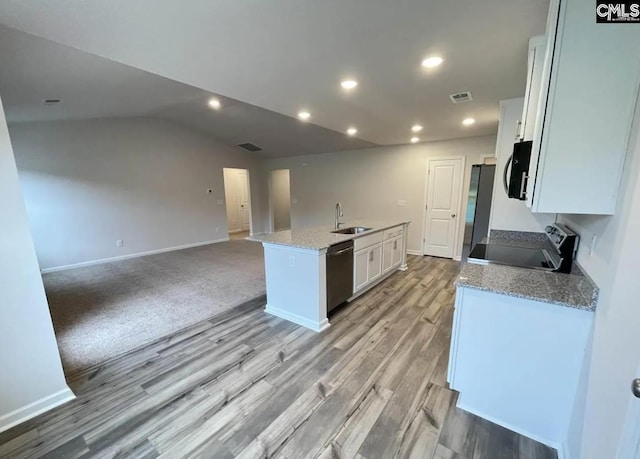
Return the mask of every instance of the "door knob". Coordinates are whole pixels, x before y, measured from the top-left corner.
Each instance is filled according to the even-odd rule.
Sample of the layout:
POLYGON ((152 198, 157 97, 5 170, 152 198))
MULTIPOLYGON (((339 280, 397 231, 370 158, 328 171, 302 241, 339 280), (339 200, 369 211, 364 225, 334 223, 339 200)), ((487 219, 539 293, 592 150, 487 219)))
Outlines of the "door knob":
POLYGON ((457 217, 456 216, 455 212, 454 214, 451 214, 452 219, 453 218, 457 217))
POLYGON ((640 378, 637 378, 633 380, 631 384, 631 389, 633 394, 636 398, 640 398, 640 378))

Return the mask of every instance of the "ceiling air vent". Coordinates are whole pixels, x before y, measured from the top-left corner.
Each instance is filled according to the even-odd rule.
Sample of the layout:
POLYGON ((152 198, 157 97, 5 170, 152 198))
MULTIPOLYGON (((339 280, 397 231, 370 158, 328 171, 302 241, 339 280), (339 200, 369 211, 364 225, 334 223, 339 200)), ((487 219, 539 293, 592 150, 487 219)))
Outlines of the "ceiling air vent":
POLYGON ((469 91, 465 91, 465 92, 456 93, 449 96, 452 102, 455 104, 471 101, 473 100, 473 99, 470 92, 469 91))
POLYGON ((242 143, 244 144, 240 144, 237 146, 251 152, 261 151, 263 149, 251 143, 242 143))
POLYGON ((57 104, 61 102, 61 99, 45 99, 44 102, 45 105, 52 105, 57 104))

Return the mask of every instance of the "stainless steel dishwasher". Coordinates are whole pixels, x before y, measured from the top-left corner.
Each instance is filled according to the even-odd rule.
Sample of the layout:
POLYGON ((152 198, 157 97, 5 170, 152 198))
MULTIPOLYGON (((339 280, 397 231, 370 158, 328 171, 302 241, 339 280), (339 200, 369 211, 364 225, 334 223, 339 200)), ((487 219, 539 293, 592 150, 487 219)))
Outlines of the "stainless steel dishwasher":
POLYGON ((327 303, 327 312, 331 311, 351 297, 353 293, 353 241, 351 240, 345 242, 336 244, 329 247, 326 256, 327 303))

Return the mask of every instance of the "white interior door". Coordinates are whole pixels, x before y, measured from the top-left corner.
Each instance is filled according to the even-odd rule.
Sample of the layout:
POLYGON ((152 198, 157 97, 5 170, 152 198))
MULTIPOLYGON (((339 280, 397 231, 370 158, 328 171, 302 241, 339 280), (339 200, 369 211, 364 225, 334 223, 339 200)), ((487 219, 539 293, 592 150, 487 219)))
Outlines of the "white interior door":
POLYGON ((461 179, 463 164, 462 158, 429 160, 428 164, 427 187, 427 199, 425 219, 425 233, 423 253, 427 255, 449 258, 454 257, 458 228, 458 214, 460 206, 461 188, 461 179))
POLYGON ((250 229, 250 214, 251 208, 249 186, 249 180, 247 171, 243 170, 238 172, 238 187, 239 203, 240 221, 241 229, 245 231, 250 229))

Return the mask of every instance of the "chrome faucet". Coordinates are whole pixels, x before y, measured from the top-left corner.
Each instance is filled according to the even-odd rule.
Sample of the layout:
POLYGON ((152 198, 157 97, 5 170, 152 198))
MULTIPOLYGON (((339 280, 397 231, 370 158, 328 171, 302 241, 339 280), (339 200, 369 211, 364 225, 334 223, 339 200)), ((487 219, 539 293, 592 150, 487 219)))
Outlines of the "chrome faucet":
POLYGON ((342 208, 340 203, 338 202, 336 205, 335 212, 336 210, 335 217, 335 230, 339 229, 340 225, 344 224, 344 223, 339 221, 340 217, 343 217, 343 213, 342 208))

